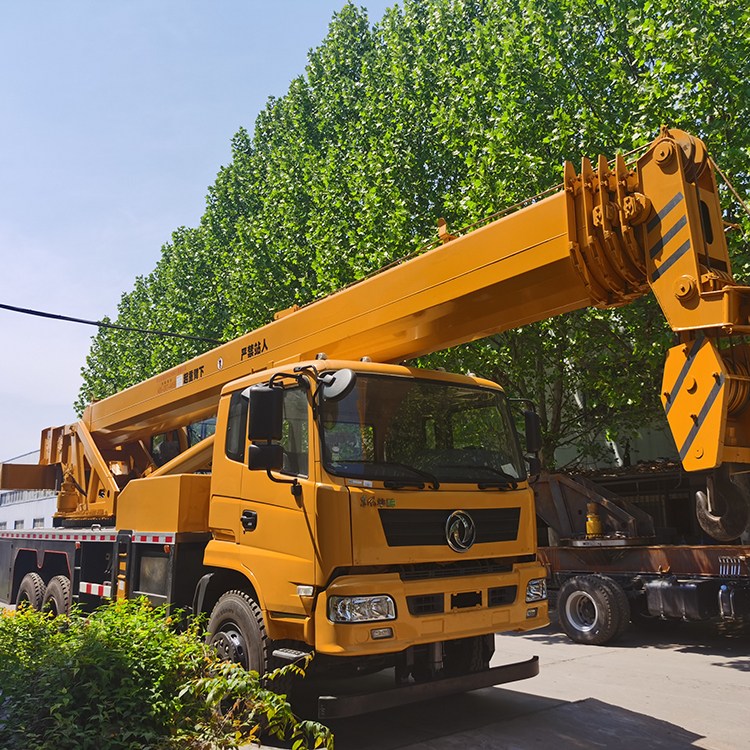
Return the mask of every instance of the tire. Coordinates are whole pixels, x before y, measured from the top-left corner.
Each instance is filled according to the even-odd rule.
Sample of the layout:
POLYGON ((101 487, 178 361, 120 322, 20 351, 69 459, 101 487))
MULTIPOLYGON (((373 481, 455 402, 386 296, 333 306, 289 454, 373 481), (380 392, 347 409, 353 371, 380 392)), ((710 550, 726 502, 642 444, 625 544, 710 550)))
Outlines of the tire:
POLYGON ((234 590, 222 595, 212 610, 208 626, 208 641, 217 651, 223 659, 237 663, 246 669, 255 671, 262 675, 269 671, 271 647, 260 607, 251 597, 242 591, 234 590))
POLYGON ((611 640, 612 641, 619 639, 627 630, 631 619, 631 612, 630 603, 627 595, 621 586, 614 580, 605 576, 601 576, 601 582, 610 589, 612 601, 618 611, 616 618, 619 624, 617 631, 611 640))
POLYGON ((36 573, 29 573, 25 575, 20 584, 16 599, 16 605, 20 606, 25 603, 33 609, 38 610, 42 608, 45 591, 45 585, 40 575, 36 573))
POLYGON ((47 585, 42 604, 42 609, 50 611, 54 616, 65 615, 69 614, 72 602, 71 583, 67 576, 60 575, 52 578, 47 585))
POLYGON ((564 582, 560 590, 557 609, 559 622, 564 632, 575 642, 592 645, 603 645, 616 639, 627 626, 629 619, 629 610, 627 598, 621 588, 610 579, 597 575, 584 575, 571 578, 564 582))

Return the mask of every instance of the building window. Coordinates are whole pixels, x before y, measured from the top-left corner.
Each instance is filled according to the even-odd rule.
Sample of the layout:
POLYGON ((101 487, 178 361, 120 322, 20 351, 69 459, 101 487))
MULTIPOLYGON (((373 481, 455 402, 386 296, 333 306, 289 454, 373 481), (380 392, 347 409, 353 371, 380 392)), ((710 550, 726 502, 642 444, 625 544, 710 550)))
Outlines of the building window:
POLYGON ((43 528, 44 526, 44 518, 34 518, 33 521, 33 528, 43 528))
POLYGON ((0 522, 0 530, 6 530, 7 528, 7 522, 0 522))
POLYGON ((14 523, 14 529, 18 530, 19 529, 23 529, 24 527, 24 521, 22 520, 16 520, 14 523))

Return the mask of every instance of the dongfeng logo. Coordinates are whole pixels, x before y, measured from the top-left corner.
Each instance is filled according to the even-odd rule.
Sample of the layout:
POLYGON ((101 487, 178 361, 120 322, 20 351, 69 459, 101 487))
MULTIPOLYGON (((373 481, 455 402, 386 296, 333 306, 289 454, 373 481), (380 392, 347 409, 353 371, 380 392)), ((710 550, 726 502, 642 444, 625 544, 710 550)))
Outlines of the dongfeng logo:
POLYGON ((462 552, 466 551, 474 544, 476 536, 476 528, 473 520, 467 512, 460 510, 456 510, 448 518, 446 522, 445 532, 448 545, 456 552, 462 552))

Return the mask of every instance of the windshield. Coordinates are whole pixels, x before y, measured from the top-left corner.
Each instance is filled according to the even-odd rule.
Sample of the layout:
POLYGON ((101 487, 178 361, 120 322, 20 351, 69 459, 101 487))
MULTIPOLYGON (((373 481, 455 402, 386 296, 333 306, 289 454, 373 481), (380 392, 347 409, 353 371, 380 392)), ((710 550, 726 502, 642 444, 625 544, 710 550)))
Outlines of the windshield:
POLYGON ((331 474, 352 478, 383 480, 397 486, 430 485, 446 482, 463 482, 493 485, 509 484, 526 476, 504 394, 497 390, 409 378, 359 374, 355 388, 341 401, 323 401, 320 412, 324 465, 331 474))

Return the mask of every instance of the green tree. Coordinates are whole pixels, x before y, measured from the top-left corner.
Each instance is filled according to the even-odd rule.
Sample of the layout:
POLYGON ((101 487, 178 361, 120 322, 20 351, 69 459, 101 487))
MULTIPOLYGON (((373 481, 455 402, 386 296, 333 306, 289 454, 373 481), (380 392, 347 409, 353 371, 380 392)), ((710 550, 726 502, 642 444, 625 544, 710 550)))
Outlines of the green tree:
MULTIPOLYGON (((275 311, 323 296, 434 239, 436 218, 445 217, 453 228, 463 226, 560 182, 563 160, 629 150, 652 140, 662 122, 698 134, 744 195, 750 191, 750 8, 732 0, 407 0, 371 27, 365 11, 348 2, 332 19, 328 34, 284 96, 270 99, 251 133, 241 129, 232 140, 232 161, 220 169, 198 228, 176 230, 152 273, 138 280, 119 305, 117 322, 226 340, 269 321, 275 311)), ((605 434, 624 437, 662 416, 657 396, 667 329, 654 303, 647 300, 611 313, 588 309, 421 360, 494 377, 515 394, 533 398, 539 403, 547 434, 546 457, 551 464, 554 447, 574 443, 590 454, 605 434)), ((77 408, 196 354, 201 344, 103 331, 93 339, 77 408)), ((736 269, 744 274, 750 261, 737 232, 730 238, 736 269)), ((726 217, 749 231, 749 220, 732 207, 726 217)))

